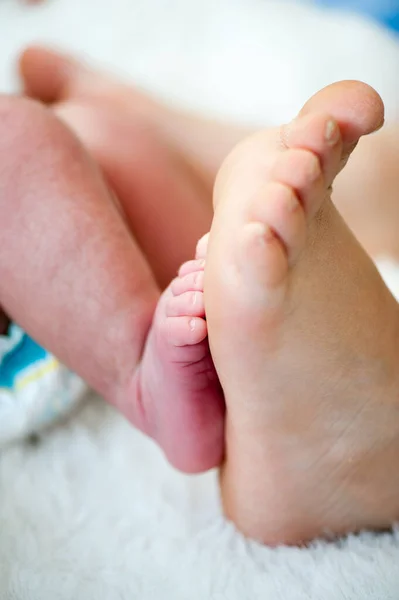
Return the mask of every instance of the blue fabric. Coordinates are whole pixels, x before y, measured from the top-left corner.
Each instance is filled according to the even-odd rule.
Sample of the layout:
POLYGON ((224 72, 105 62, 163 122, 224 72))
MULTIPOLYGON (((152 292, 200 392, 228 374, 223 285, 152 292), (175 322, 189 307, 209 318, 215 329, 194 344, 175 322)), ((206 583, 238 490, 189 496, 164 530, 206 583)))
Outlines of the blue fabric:
POLYGON ((320 4, 326 6, 340 8, 359 12, 372 18, 399 34, 399 0, 315 0, 320 4))
POLYGON ((13 323, 9 327, 6 335, 0 335, 0 445, 20 436, 36 430, 54 421, 71 410, 81 398, 86 388, 85 384, 77 375, 70 371, 53 356, 33 340, 17 324, 13 323))
POLYGON ((7 352, 0 360, 0 388, 12 390, 18 377, 25 369, 49 356, 48 352, 31 339, 28 335, 24 333, 18 343, 7 352))

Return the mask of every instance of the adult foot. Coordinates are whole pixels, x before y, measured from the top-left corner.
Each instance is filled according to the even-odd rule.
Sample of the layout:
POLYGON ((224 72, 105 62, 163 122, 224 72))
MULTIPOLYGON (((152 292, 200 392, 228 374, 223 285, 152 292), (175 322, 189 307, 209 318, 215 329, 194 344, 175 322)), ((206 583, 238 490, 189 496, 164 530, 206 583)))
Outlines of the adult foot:
POLYGON ((397 465, 399 457, 398 332, 398 307, 374 267, 341 218, 330 199, 330 186, 361 136, 376 130, 383 122, 383 105, 378 95, 367 85, 355 82, 343 82, 324 89, 307 103, 296 120, 284 128, 255 135, 237 147, 222 167, 215 188, 215 215, 211 231, 205 274, 205 302, 212 354, 226 398, 226 459, 220 479, 225 512, 245 534, 269 544, 297 544, 325 534, 339 534, 363 528, 384 528, 399 516, 397 465))
POLYGON ((169 461, 182 471, 195 472, 208 469, 210 465, 219 465, 223 459, 224 403, 222 392, 209 350, 203 298, 203 278, 205 241, 199 241, 196 259, 183 264, 178 275, 162 295, 156 310, 152 327, 148 336, 142 360, 125 395, 136 400, 132 416, 139 428, 156 440, 163 449, 169 461))

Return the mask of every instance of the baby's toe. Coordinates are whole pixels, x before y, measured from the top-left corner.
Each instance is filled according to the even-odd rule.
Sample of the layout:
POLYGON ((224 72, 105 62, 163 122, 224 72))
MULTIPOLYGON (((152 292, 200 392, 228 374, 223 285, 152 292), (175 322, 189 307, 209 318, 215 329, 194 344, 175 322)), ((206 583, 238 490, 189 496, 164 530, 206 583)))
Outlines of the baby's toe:
POLYGON ((171 286, 171 290, 174 296, 177 296, 187 292, 203 291, 204 283, 204 271, 195 271, 183 276, 175 278, 172 282, 171 286))
POLYGON ((196 259, 205 259, 206 257, 207 250, 209 239, 209 232, 206 234, 198 241, 196 249, 196 259))
POLYGON ((198 271, 203 271, 205 267, 205 260, 203 259, 196 259, 185 262, 182 266, 181 266, 178 272, 178 277, 182 277, 190 273, 192 273, 198 271))
MULTIPOLYGON (((165 334, 170 345, 177 347, 190 346, 195 346, 207 338, 207 327, 206 322, 203 318, 184 316, 180 316, 178 317, 169 317, 166 319, 165 326, 166 329, 165 334)), ((192 360, 192 356, 190 354, 190 360, 192 360)))
POLYGON ((166 316, 169 317, 185 316, 194 317, 204 317, 205 313, 203 293, 198 291, 189 291, 175 296, 171 296, 166 304, 166 316))

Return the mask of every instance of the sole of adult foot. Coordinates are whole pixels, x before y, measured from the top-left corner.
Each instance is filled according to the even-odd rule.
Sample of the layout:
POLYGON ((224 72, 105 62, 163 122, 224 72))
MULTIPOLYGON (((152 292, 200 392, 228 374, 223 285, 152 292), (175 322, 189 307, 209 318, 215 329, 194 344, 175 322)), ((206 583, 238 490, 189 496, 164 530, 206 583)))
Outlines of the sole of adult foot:
POLYGON ((330 200, 330 187, 361 136, 372 132, 383 124, 383 103, 375 91, 360 82, 341 82, 326 88, 310 99, 296 119, 288 126, 256 135, 239 145, 222 166, 215 187, 215 215, 211 231, 205 273, 205 303, 212 353, 226 399, 226 460, 219 476, 225 513, 244 534, 270 545, 299 544, 323 535, 337 535, 366 528, 386 528, 399 516, 397 466, 399 457, 398 332, 398 307, 370 260, 346 226, 330 200))

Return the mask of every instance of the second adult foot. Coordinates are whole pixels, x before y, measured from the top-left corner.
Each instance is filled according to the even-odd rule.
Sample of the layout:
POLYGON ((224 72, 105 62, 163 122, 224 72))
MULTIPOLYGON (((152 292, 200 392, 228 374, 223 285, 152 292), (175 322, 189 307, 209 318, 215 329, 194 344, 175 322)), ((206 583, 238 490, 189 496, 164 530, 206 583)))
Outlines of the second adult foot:
POLYGON ((342 220, 330 198, 330 186, 359 139, 378 128, 383 123, 383 105, 377 94, 368 86, 355 82, 343 82, 326 88, 309 101, 299 115, 289 126, 259 134, 238 145, 222 167, 215 188, 215 215, 210 237, 205 276, 205 300, 212 353, 225 394, 227 409, 226 436, 226 459, 220 478, 225 512, 245 534, 272 545, 284 543, 297 544, 325 534, 340 534, 365 528, 386 528, 399 516, 399 491, 397 471, 399 456, 398 307, 373 265, 342 220))

